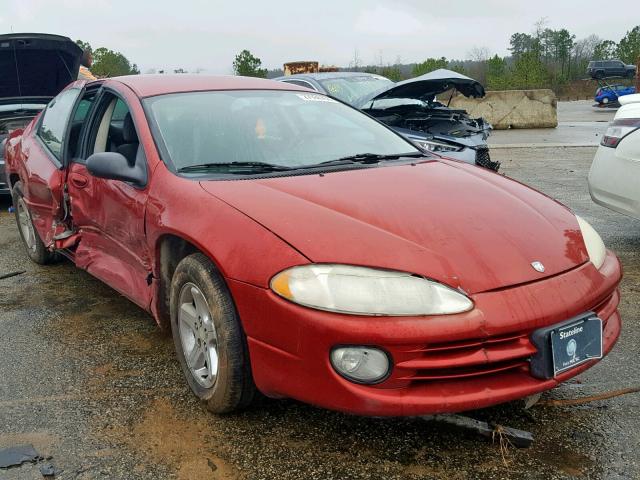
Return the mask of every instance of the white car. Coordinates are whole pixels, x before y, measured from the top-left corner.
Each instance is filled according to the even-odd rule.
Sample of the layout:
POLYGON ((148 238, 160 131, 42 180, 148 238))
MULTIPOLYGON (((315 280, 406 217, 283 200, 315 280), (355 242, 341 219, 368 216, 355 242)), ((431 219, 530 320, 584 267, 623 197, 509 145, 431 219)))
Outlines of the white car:
POLYGON ((621 106, 603 137, 592 164, 588 178, 590 194, 594 202, 618 212, 640 219, 640 94, 626 95, 619 99, 621 106))

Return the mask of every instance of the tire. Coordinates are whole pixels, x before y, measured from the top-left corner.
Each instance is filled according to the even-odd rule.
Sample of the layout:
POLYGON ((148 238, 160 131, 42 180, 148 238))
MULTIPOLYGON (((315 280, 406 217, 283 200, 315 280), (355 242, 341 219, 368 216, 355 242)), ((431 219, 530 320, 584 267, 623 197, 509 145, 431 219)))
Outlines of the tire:
POLYGON ((32 222, 31 215, 24 199, 21 182, 16 182, 12 190, 12 197, 16 220, 21 239, 27 253, 30 259, 37 264, 44 265, 51 263, 55 260, 56 256, 55 254, 47 250, 32 222))
POLYGON ((630 70, 627 73, 627 78, 632 79, 634 78, 636 73, 634 72, 636 71, 630 70))
POLYGON ((170 302, 171 328, 177 357, 192 392, 205 403, 207 409, 214 413, 227 413, 243 409, 251 403, 256 393, 256 388, 253 382, 246 338, 230 293, 221 275, 211 261, 200 252, 185 257, 178 265, 171 281, 170 302))
POLYGON ((602 71, 596 71, 594 77, 596 79, 600 79, 604 78, 604 72, 602 71))

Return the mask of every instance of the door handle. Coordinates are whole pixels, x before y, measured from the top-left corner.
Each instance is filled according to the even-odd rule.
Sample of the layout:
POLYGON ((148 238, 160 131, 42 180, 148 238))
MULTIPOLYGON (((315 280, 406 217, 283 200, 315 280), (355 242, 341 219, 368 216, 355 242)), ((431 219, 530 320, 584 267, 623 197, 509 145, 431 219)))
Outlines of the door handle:
POLYGON ((70 178, 71 182, 75 187, 79 188, 83 188, 87 186, 88 182, 88 178, 82 175, 77 174, 73 173, 75 174, 71 174, 70 178))

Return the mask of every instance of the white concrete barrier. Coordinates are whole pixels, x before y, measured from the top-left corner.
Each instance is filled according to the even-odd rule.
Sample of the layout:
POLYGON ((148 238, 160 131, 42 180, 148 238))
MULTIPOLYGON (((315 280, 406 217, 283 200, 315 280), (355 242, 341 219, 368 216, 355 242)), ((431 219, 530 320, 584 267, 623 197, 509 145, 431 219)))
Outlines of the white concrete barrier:
POLYGON ((525 128, 554 128, 558 126, 557 115, 557 100, 553 91, 549 89, 540 89, 536 90, 522 90, 488 91, 483 99, 467 98, 461 95, 457 95, 452 99, 450 108, 465 109, 471 117, 482 117, 493 125, 494 129, 525 128))

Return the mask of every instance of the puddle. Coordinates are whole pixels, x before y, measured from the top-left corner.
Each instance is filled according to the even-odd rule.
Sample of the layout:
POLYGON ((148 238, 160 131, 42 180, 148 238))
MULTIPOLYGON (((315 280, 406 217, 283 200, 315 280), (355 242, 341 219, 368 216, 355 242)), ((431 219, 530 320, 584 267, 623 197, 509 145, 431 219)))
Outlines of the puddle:
POLYGON ((552 466, 569 476, 574 477, 581 477, 586 476, 590 468, 594 467, 594 463, 590 458, 585 455, 558 445, 553 445, 553 448, 541 451, 534 454, 537 459, 544 463, 552 466))

